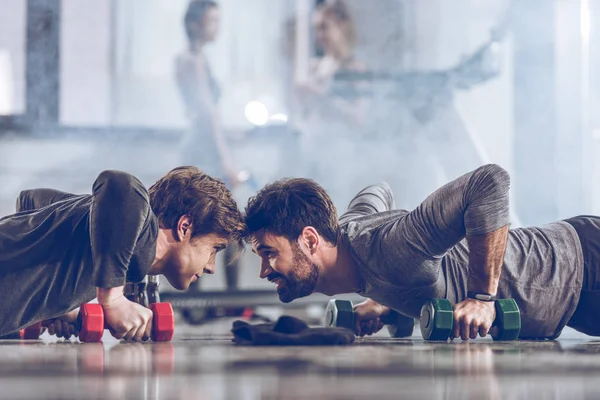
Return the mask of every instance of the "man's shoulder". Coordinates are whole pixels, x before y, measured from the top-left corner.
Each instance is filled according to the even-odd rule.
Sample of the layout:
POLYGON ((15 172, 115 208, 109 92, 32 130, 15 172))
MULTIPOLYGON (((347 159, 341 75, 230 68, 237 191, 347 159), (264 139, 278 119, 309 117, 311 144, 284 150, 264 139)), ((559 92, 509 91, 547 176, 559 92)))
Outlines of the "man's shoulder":
POLYGON ((91 194, 78 194, 55 202, 50 204, 38 211, 46 209, 51 213, 60 214, 75 214, 79 215, 80 214, 89 212, 91 206, 93 202, 91 194))
POLYGON ((405 210, 391 210, 387 211, 357 216, 351 218, 341 219, 340 224, 342 231, 346 233, 350 240, 356 239, 362 236, 363 237, 377 235, 386 235, 386 231, 379 229, 391 223, 397 223, 401 221, 408 212, 405 210))
POLYGON ((91 195, 82 194, 84 195, 74 195, 43 206, 44 207, 29 209, 24 209, 4 218, 5 219, 11 219, 12 223, 15 227, 19 226, 28 227, 37 232, 45 231, 49 233, 58 230, 64 233, 67 228, 59 228, 68 226, 75 230, 90 212, 93 201, 91 195))

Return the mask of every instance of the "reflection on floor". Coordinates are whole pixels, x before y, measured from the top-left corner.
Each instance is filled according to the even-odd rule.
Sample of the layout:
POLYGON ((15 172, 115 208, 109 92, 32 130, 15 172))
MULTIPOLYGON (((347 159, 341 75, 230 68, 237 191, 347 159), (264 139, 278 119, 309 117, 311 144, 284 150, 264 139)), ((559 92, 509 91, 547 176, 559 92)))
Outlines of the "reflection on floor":
POLYGON ((591 399, 600 396, 600 357, 600 342, 568 330, 556 341, 499 343, 486 339, 480 339, 467 343, 424 343, 416 333, 412 339, 396 340, 381 336, 360 340, 350 347, 240 347, 231 343, 230 320, 199 327, 179 326, 173 343, 142 344, 121 343, 106 336, 103 344, 82 344, 77 341, 57 341, 45 335, 43 340, 27 342, 5 341, 0 342, 0 399, 45 399, 298 399, 302 398, 323 399, 375 398, 380 399, 412 398, 417 399, 591 399))

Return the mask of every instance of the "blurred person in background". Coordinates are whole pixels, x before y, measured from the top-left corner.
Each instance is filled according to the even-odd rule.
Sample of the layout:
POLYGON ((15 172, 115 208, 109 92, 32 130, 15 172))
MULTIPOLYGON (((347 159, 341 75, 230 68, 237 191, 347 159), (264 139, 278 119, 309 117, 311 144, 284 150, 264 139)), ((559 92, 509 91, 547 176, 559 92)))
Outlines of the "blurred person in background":
MULTIPOLYGON (((210 67, 204 51, 206 45, 215 41, 219 32, 220 20, 220 11, 217 2, 206 0, 194 0, 189 3, 183 19, 184 27, 188 42, 188 48, 178 55, 175 62, 175 75, 178 88, 186 110, 190 125, 182 144, 183 163, 196 166, 208 174, 223 180, 231 187, 235 187, 239 182, 238 175, 231 151, 221 124, 218 113, 218 105, 221 95, 221 88, 210 67)), ((225 252, 225 262, 230 266, 226 270, 226 285, 228 289, 237 289, 238 265, 232 262, 235 251, 234 246, 228 246, 225 252)), ((200 279, 192 288, 199 289, 200 279)))
POLYGON ((302 113, 308 118, 318 118, 320 123, 332 122, 334 123, 345 122, 349 127, 362 120, 361 107, 354 101, 350 101, 335 95, 330 91, 331 82, 335 74, 342 71, 365 71, 365 65, 356 59, 354 53, 354 47, 356 39, 354 25, 348 8, 342 1, 338 0, 332 3, 319 6, 315 12, 313 20, 313 28, 317 44, 323 55, 311 61, 308 81, 296 84, 296 94, 302 113))
POLYGON ((183 142, 183 156, 185 163, 195 165, 211 175, 226 180, 228 184, 233 185, 237 184, 237 173, 234 165, 233 158, 218 116, 218 103, 221 96, 221 88, 213 74, 203 48, 208 44, 215 41, 219 30, 220 20, 220 12, 217 2, 205 0, 195 0, 190 2, 184 17, 184 26, 188 41, 188 48, 177 56, 175 68, 176 79, 179 91, 186 109, 186 115, 190 122, 190 128, 183 142))
POLYGON ((329 190, 339 208, 344 210, 354 189, 348 179, 353 173, 347 168, 340 168, 339 160, 351 158, 357 151, 355 143, 364 126, 367 106, 364 100, 345 98, 334 93, 332 86, 334 75, 339 72, 361 72, 366 70, 366 66, 355 57, 355 44, 356 38, 354 25, 349 9, 344 2, 338 0, 318 6, 313 17, 313 29, 318 48, 322 51, 322 56, 311 61, 308 80, 295 85, 295 94, 297 105, 295 121, 304 133, 306 158, 305 175, 318 180, 329 190), (332 175, 332 171, 343 171, 347 176, 332 175))

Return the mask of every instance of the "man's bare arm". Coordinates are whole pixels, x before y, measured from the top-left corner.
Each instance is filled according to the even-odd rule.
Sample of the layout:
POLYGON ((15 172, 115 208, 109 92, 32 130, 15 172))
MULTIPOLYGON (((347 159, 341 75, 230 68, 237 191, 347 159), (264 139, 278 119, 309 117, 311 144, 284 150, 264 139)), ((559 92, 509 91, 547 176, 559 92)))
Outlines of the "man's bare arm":
POLYGON ((498 285, 501 273, 508 237, 509 226, 508 225, 489 233, 481 235, 467 237, 467 241, 469 249, 469 260, 468 291, 478 293, 483 293, 492 295, 496 295, 498 285))

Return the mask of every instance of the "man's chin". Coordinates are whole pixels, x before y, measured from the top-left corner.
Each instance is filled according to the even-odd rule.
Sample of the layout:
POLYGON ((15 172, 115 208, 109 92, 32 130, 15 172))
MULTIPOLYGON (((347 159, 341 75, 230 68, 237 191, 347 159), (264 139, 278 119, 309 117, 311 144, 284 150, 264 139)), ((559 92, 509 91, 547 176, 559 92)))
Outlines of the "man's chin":
POLYGON ((280 301, 284 303, 289 303, 296 299, 309 296, 309 295, 313 293, 303 294, 294 294, 289 291, 290 290, 284 289, 280 289, 277 291, 280 301))
POLYGON ((179 290, 187 290, 191 284, 192 282, 191 280, 189 281, 171 280, 167 278, 167 279, 169 283, 174 289, 179 290))

